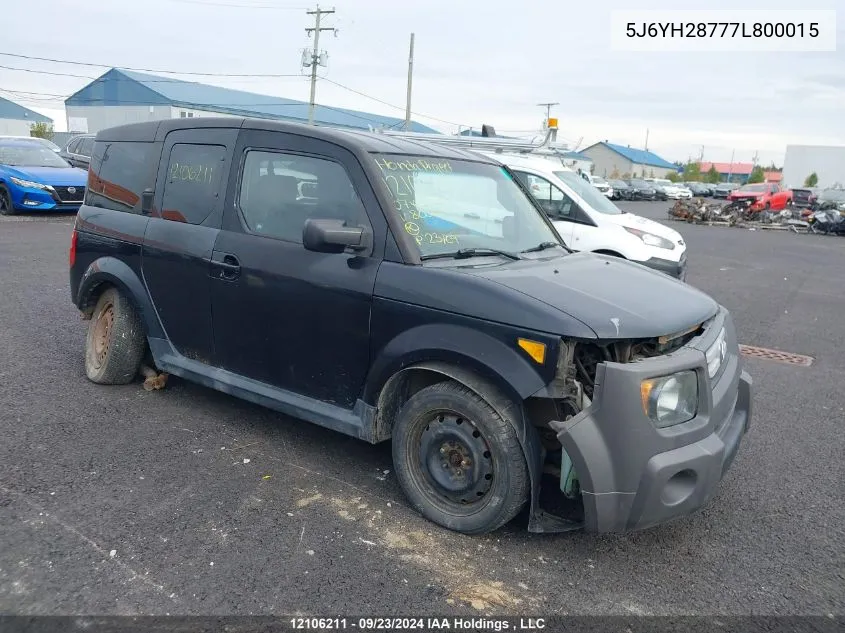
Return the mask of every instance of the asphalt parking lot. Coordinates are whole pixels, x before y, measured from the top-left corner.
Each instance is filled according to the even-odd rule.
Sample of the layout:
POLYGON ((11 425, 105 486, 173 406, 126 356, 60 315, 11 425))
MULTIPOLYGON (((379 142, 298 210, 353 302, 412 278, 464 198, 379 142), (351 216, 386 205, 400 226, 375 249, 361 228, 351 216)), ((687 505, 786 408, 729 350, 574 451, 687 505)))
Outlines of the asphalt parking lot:
MULTIPOLYGON (((755 386, 753 425, 736 461, 711 504, 694 516, 640 533, 599 537, 583 534, 529 535, 520 519, 489 537, 473 538, 445 532, 408 509, 392 471, 389 446, 372 446, 173 378, 164 391, 145 392, 138 383, 123 387, 99 387, 84 379, 82 352, 86 326, 69 300, 67 252, 72 217, 0 219, 0 612, 26 614, 482 614, 841 614, 845 612, 845 432, 845 295, 845 238, 673 224, 689 243, 689 283, 709 293, 733 312, 742 343, 810 355, 816 360, 807 368, 748 359, 755 386)), ((670 203, 627 203, 626 209, 663 221, 670 203)))

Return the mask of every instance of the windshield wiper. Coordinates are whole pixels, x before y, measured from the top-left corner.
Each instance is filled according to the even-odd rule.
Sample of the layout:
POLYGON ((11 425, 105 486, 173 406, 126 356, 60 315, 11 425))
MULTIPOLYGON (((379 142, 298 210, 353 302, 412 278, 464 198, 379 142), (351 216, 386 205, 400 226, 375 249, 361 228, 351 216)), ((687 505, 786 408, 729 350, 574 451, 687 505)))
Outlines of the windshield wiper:
POLYGON ((521 253, 526 253, 537 252, 556 247, 560 246, 559 242, 547 241, 539 244, 533 247, 521 251, 521 253))
POLYGON ((490 248, 476 248, 463 248, 453 252, 430 254, 421 256, 420 260, 425 260, 447 258, 460 259, 494 254, 503 256, 513 260, 521 260, 522 258, 518 253, 502 250, 490 248))

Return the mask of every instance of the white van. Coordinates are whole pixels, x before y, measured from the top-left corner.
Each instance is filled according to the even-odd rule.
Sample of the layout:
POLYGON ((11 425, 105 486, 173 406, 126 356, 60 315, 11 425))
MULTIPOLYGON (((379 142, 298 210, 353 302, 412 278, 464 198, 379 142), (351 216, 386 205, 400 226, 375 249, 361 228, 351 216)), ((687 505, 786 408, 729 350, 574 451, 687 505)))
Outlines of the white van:
POLYGON ((488 152, 474 150, 504 164, 516 173, 547 213, 567 246, 576 251, 588 251, 618 256, 644 265, 682 280, 686 279, 686 244, 678 232, 660 223, 623 211, 577 173, 561 164, 557 158, 488 152))

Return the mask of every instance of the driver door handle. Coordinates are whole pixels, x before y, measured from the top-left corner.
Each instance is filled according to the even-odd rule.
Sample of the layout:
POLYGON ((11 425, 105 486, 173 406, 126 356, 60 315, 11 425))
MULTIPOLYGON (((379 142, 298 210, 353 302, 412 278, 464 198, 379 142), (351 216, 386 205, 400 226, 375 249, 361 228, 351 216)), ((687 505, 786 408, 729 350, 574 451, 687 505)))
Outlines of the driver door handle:
POLYGON ((239 277, 241 268, 239 260, 235 255, 228 253, 214 252, 209 262, 211 266, 211 276, 218 279, 230 280, 234 280, 239 277))

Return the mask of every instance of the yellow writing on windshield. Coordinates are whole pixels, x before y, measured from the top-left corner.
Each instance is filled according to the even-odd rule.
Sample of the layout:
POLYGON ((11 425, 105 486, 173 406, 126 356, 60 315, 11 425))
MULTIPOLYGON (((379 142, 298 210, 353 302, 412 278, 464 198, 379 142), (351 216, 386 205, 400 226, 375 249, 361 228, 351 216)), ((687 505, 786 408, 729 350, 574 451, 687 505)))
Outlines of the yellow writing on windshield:
POLYGON ((430 160, 422 158, 408 159, 410 158, 392 160, 382 157, 378 157, 375 162, 383 171, 425 172, 448 173, 453 171, 452 164, 448 161, 440 159, 434 159, 430 160))
POLYGON ((172 181, 185 181, 200 184, 211 184, 213 176, 214 168, 199 164, 190 164, 174 162, 170 165, 169 178, 172 181))

